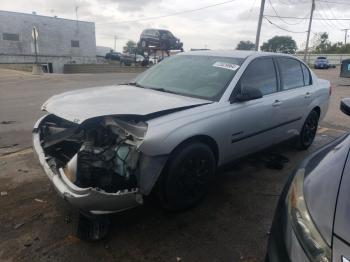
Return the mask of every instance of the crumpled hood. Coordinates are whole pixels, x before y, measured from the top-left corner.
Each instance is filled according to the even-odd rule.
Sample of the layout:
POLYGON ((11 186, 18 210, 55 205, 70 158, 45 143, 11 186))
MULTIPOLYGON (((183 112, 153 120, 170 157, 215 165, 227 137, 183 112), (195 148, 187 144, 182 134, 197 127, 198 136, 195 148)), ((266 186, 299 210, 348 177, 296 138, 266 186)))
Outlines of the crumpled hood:
POLYGON ((97 87, 67 92, 62 94, 53 96, 43 104, 42 109, 57 116, 76 123, 80 123, 90 118, 109 115, 146 115, 162 111, 204 104, 212 101, 194 98, 137 87, 127 85, 97 87))

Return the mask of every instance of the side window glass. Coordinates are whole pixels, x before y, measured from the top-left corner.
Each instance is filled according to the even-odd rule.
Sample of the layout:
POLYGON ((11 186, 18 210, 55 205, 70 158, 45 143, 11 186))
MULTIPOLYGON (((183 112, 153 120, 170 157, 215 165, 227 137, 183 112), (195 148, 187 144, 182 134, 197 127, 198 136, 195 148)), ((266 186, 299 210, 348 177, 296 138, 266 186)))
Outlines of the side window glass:
POLYGON ((301 64, 304 78, 304 84, 305 86, 312 85, 311 75, 310 74, 309 69, 303 64, 301 64))
POLYGON ((278 62, 280 70, 282 82, 282 89, 285 90, 296 88, 304 86, 304 79, 302 69, 300 62, 294 59, 290 58, 278 58, 278 62))
POLYGON ((241 79, 240 84, 241 90, 244 90, 246 88, 256 88, 261 91, 263 95, 271 94, 277 91, 277 80, 276 73, 274 65, 272 58, 264 58, 255 60, 248 66, 241 79))

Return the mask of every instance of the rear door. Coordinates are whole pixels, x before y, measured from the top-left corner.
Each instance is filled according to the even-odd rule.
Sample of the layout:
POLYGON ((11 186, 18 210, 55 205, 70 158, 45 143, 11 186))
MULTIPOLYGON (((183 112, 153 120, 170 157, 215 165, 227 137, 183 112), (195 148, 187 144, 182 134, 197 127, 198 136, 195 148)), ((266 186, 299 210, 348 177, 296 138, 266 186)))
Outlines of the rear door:
POLYGON ((273 113, 274 109, 273 104, 276 99, 276 95, 278 90, 278 84, 275 63, 271 57, 266 57, 262 58, 257 58, 250 63, 240 79, 232 94, 240 92, 246 88, 257 88, 262 92, 263 96, 262 98, 249 101, 236 101, 231 104, 231 108, 230 135, 228 143, 230 143, 230 150, 229 154, 232 158, 236 158, 254 152, 258 151, 272 144, 273 140, 273 131, 275 124, 273 118, 273 113))
POLYGON ((280 83, 280 91, 275 97, 276 99, 274 103, 274 114, 275 122, 278 126, 275 131, 274 142, 277 143, 293 136, 298 135, 305 119, 309 112, 307 112, 308 106, 311 102, 312 96, 312 85, 310 73, 307 67, 302 63, 294 58, 284 57, 279 57, 274 59, 276 60, 278 67, 278 71, 280 83))

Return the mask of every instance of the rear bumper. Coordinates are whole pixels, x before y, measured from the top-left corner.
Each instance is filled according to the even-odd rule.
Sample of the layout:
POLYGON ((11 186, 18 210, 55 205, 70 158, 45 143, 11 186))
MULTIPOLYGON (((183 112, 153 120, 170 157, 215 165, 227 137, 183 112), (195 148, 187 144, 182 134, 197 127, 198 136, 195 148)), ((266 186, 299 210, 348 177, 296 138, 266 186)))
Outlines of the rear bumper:
POLYGON ((116 193, 108 193, 102 190, 90 187, 86 188, 81 188, 72 183, 65 175, 63 169, 56 170, 56 168, 49 165, 49 158, 46 157, 40 142, 40 131, 39 127, 41 122, 45 119, 46 115, 38 120, 33 129, 33 147, 35 152, 44 171, 51 182, 55 189, 61 197, 74 206, 80 209, 96 214, 100 214, 118 212, 135 207, 143 203, 142 195, 140 194, 138 189, 117 191, 116 193))

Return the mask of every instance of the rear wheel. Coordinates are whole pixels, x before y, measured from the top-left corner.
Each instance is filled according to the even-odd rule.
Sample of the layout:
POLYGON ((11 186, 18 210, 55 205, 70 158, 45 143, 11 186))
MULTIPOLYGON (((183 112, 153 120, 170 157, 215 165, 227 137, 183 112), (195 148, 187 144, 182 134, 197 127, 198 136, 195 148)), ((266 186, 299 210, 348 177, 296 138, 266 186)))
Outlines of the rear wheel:
POLYGON ((216 163, 214 155, 211 149, 205 144, 199 142, 195 142, 180 147, 173 153, 167 166, 160 178, 158 185, 158 197, 162 205, 165 209, 177 211, 185 210, 196 205, 203 199, 207 192, 211 181, 215 173, 216 163))
POLYGON ((310 113, 306 119, 303 126, 302 130, 299 136, 299 148, 304 150, 311 146, 315 138, 318 126, 319 114, 314 110, 310 112, 310 113))

